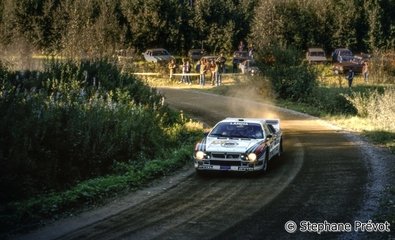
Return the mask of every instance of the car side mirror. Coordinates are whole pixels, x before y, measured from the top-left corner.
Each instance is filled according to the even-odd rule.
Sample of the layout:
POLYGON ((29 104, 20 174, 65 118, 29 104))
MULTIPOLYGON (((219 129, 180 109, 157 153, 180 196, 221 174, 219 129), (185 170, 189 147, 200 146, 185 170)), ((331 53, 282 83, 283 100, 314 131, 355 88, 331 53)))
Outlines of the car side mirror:
POLYGON ((274 136, 272 134, 268 134, 270 135, 266 135, 268 136, 265 138, 270 139, 274 136))

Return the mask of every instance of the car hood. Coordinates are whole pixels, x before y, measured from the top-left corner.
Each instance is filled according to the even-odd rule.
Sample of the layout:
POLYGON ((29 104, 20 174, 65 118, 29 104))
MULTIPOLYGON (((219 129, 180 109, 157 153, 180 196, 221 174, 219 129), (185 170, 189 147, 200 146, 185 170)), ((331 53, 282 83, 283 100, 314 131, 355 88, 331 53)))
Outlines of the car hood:
POLYGON ((258 143, 262 141, 262 139, 227 139, 217 138, 207 137, 206 142, 206 151, 211 152, 236 152, 243 153, 258 143))
POLYGON ((170 58, 170 56, 167 56, 163 55, 165 56, 154 56, 156 57, 153 57, 159 61, 163 61, 171 59, 170 58))
POLYGON ((313 61, 326 61, 327 60, 326 57, 322 56, 310 56, 309 55, 308 60, 313 61))

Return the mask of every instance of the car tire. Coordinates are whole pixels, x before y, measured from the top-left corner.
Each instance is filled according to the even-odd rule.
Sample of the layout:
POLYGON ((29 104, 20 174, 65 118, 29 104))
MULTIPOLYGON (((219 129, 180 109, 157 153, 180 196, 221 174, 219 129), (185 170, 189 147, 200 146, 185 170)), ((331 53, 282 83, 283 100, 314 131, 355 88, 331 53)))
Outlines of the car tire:
POLYGON ((261 170, 262 173, 266 173, 268 169, 269 159, 269 150, 267 150, 265 154, 265 157, 263 161, 263 166, 261 170))
POLYGON ((279 149, 277 156, 277 158, 281 158, 280 157, 283 152, 283 142, 281 137, 279 149))

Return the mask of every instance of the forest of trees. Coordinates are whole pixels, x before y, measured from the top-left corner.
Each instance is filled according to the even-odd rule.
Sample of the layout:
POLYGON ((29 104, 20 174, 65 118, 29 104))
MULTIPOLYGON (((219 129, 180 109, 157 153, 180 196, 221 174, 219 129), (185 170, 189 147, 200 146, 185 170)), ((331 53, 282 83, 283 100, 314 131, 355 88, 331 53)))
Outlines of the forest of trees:
POLYGON ((19 49, 50 54, 61 54, 71 56, 105 56, 113 54, 115 50, 131 48, 140 52, 149 47, 165 47, 174 53, 183 54, 193 47, 203 47, 211 52, 225 51, 230 52, 235 49, 240 40, 244 40, 258 48, 277 43, 303 49, 309 46, 322 46, 328 51, 338 47, 348 46, 355 51, 393 50, 395 46, 395 0, 225 0, 132 0, 0 0, 0 44, 3 49, 19 49))

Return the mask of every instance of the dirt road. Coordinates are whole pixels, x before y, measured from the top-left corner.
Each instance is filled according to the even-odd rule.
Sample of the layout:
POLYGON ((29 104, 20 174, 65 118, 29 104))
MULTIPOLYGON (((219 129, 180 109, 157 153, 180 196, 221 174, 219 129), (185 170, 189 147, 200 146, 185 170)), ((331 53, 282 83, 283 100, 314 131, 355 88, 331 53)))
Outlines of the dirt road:
POLYGON ((168 104, 202 120, 210 126, 226 117, 261 117, 280 118, 284 136, 284 153, 279 160, 270 162, 268 174, 256 176, 244 174, 214 174, 204 177, 197 176, 192 169, 192 165, 176 176, 166 180, 164 184, 137 192, 95 213, 65 221, 32 234, 22 237, 22 239, 198 239, 315 239, 331 239, 335 238, 352 239, 379 237, 389 238, 382 234, 371 235, 351 233, 321 233, 302 233, 298 231, 292 234, 286 232, 283 225, 290 219, 298 224, 304 220, 317 223, 327 221, 333 223, 352 223, 356 220, 365 221, 369 220, 355 218, 370 218, 378 204, 371 200, 372 196, 371 181, 373 171, 366 159, 365 154, 357 142, 352 141, 341 131, 317 119, 256 102, 178 89, 161 89, 168 104))

